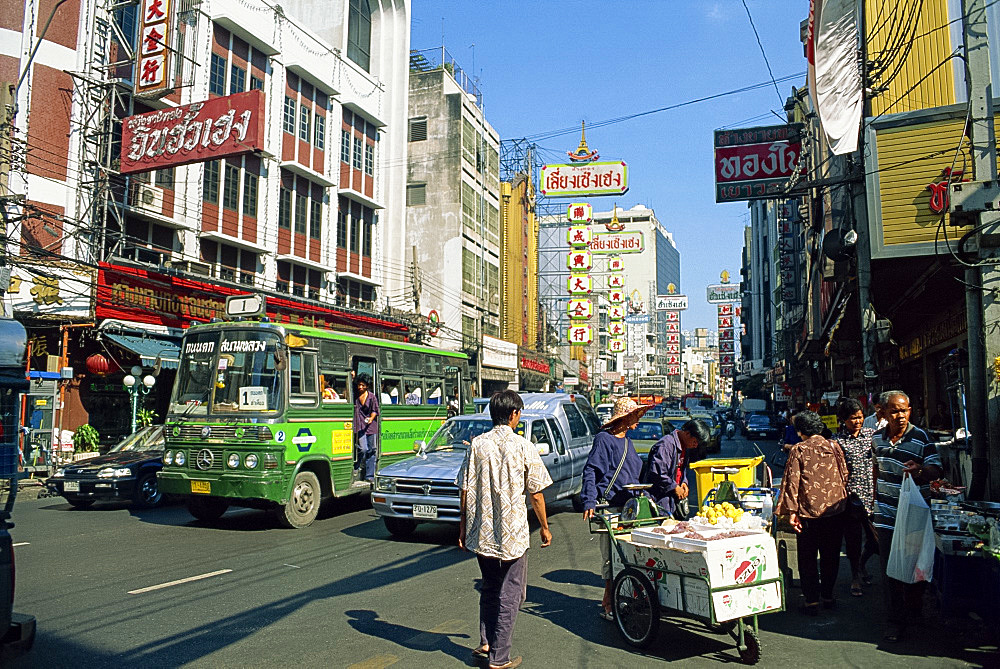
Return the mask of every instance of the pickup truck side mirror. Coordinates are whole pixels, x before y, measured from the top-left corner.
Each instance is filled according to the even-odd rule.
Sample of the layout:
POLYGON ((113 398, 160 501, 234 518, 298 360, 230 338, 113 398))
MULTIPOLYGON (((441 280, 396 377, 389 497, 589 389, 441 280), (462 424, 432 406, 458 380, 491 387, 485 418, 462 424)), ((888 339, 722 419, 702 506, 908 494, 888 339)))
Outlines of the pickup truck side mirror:
POLYGON ((549 454, 552 452, 550 444, 543 442, 537 442, 536 445, 538 449, 539 456, 544 456, 549 454))

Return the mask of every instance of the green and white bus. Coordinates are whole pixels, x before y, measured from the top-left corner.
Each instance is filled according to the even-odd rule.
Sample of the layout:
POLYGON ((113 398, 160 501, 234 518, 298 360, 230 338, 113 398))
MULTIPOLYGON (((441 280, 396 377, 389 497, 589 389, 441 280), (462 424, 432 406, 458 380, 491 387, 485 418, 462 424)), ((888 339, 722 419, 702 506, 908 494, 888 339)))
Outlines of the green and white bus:
POLYGON ((314 522, 322 499, 370 492, 370 486, 355 467, 356 450, 353 429, 353 375, 366 373, 375 381, 371 390, 381 397, 379 467, 413 455, 414 441, 428 439, 447 417, 449 402, 471 412, 468 358, 465 354, 416 345, 295 325, 274 323, 262 318, 193 325, 183 337, 179 366, 166 420, 164 466, 158 477, 161 492, 185 497, 191 514, 201 520, 216 520, 232 505, 275 510, 282 525, 299 528, 314 522))

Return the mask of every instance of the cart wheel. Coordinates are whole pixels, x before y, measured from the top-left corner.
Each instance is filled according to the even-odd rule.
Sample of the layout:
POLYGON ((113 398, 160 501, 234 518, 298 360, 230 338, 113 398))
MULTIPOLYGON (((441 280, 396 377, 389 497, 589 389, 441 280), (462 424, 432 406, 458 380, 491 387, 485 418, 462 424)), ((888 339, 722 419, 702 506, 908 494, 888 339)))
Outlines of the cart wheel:
POLYGON ((744 630, 744 635, 745 649, 738 649, 741 660, 744 664, 750 665, 754 665, 758 663, 761 657, 761 648, 759 638, 757 634, 751 626, 747 625, 744 630))
POLYGON ((646 577, 637 569, 629 567, 623 570, 615 579, 613 594, 613 610, 615 620, 621 634, 629 644, 641 648, 647 647, 655 639, 660 621, 659 603, 654 587, 646 577))

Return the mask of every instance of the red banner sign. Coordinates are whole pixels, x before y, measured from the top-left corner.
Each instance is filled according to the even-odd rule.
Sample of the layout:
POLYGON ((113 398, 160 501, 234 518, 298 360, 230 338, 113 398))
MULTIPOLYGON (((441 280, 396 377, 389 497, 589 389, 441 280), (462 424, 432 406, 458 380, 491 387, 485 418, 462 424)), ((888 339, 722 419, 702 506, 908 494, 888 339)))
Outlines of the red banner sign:
POLYGON ((521 368, 547 375, 550 373, 550 364, 531 358, 522 356, 520 360, 521 368))
POLYGON ((262 90, 252 90, 247 92, 171 108, 158 110, 125 118, 122 124, 121 172, 125 174, 216 159, 264 149, 265 96, 262 90))
POLYGON ((799 166, 801 141, 789 141, 798 135, 800 128, 785 125, 720 131, 715 131, 715 169, 717 202, 724 202, 782 196, 789 179, 799 166))
MULTIPOLYGON (((101 263, 98 275, 95 315, 97 319, 110 318, 179 328, 188 326, 191 321, 204 322, 225 316, 225 297, 236 294, 247 294, 245 290, 178 277, 170 276, 135 268, 101 263)), ((286 298, 268 295, 267 300, 267 315, 275 321, 384 337, 395 335, 398 340, 409 334, 407 325, 371 316, 356 314, 286 298)))

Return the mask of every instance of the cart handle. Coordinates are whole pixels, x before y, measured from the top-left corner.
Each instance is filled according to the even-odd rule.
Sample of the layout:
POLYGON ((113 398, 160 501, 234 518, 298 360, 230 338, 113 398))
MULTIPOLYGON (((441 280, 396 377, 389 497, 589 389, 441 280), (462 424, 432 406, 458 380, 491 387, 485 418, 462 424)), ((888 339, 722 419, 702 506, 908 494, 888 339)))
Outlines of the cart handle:
POLYGON ((720 473, 723 474, 735 474, 740 472, 740 468, 726 467, 713 467, 709 469, 711 473, 716 474, 720 473))

